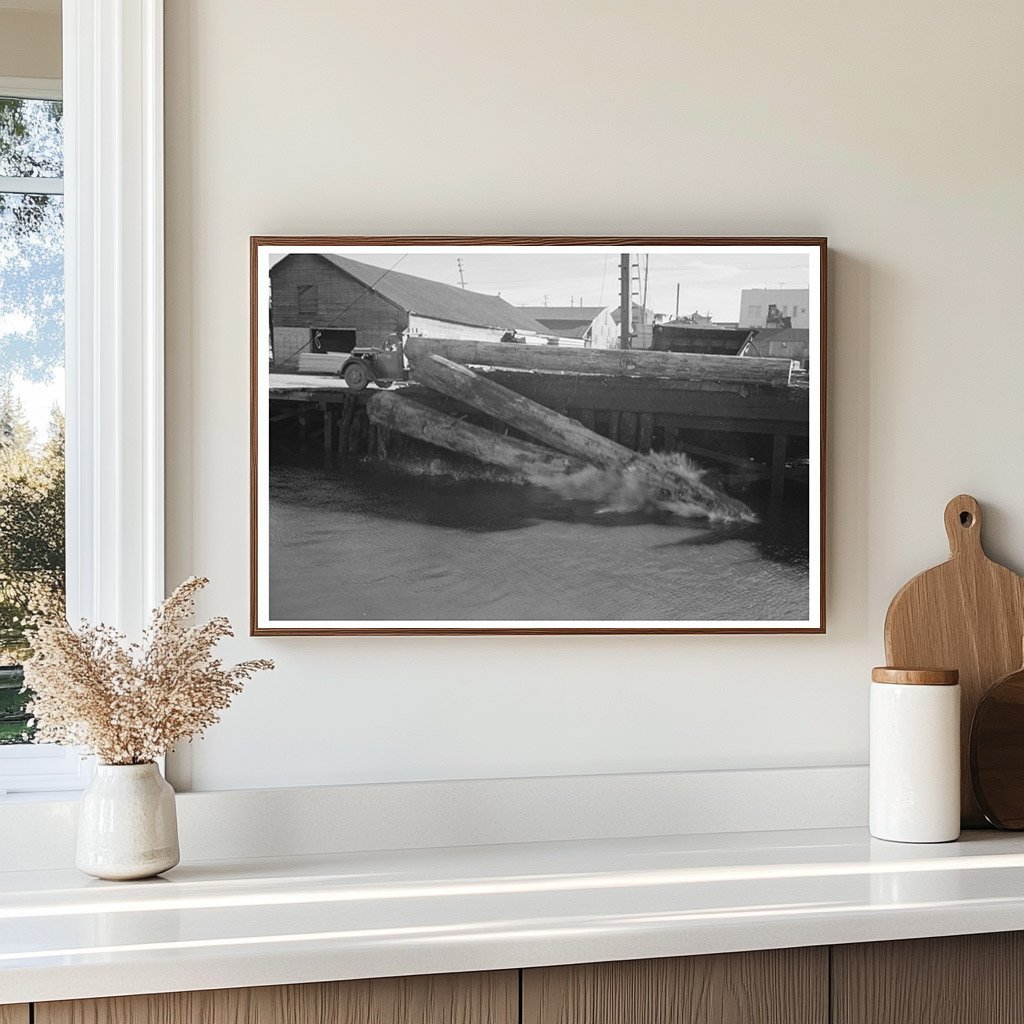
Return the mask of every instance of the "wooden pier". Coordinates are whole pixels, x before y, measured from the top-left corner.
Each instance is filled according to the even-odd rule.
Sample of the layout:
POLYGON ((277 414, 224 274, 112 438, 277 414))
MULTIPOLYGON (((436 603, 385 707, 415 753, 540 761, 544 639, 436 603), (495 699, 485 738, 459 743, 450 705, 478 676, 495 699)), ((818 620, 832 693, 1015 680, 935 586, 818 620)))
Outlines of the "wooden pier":
MULTIPOLYGON (((409 339, 405 348, 412 364, 432 353, 473 367, 474 373, 576 422, 616 444, 640 453, 683 451, 706 463, 715 463, 724 478, 738 481, 769 480, 773 499, 782 497, 786 479, 805 479, 809 432, 809 389, 790 382, 788 360, 664 353, 573 350, 521 345, 409 339), (651 357, 668 363, 654 366, 651 357)), ((319 443, 326 461, 349 455, 386 457, 394 428, 382 417, 368 416, 367 402, 380 391, 372 385, 362 392, 351 392, 339 378, 309 375, 270 374, 271 423, 297 426, 306 450, 319 443)), ((492 418, 469 409, 464 403, 420 382, 394 384, 390 391, 437 412, 493 427, 492 418)))

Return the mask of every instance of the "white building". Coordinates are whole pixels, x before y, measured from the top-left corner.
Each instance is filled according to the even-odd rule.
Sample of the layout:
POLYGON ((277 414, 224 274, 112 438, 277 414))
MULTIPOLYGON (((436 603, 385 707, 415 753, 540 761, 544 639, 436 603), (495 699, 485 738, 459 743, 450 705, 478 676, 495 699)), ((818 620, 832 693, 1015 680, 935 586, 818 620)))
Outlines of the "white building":
POLYGON ((809 329, 809 289, 764 289, 744 289, 741 293, 739 321, 739 327, 790 327, 796 329, 809 329), (790 322, 786 323, 786 317, 790 322))
POLYGON ((581 340, 584 346, 603 349, 619 347, 619 328, 610 308, 605 306, 582 306, 559 307, 541 306, 519 307, 521 312, 542 324, 555 335, 562 339, 581 340))

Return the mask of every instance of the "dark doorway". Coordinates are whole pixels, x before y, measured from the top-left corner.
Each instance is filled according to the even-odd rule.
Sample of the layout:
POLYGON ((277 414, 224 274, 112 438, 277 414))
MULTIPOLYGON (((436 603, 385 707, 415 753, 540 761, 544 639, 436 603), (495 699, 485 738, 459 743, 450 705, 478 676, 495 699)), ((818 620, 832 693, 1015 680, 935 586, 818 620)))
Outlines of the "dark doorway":
POLYGON ((310 351, 317 354, 326 353, 350 353, 356 345, 356 331, 352 329, 321 329, 313 331, 310 351))

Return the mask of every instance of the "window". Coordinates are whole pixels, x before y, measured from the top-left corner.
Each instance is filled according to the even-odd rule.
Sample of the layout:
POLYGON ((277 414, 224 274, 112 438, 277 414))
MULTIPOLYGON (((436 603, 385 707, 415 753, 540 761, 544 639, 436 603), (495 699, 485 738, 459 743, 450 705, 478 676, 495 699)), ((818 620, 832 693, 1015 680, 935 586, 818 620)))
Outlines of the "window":
POLYGON ((33 744, 20 663, 31 650, 24 622, 27 611, 43 602, 62 604, 65 584, 64 349, 64 279, 63 112, 59 82, 0 80, 0 798, 11 792, 67 791, 82 787, 88 770, 75 751, 33 744))
POLYGON ((7 95, 0 81, 0 746, 21 743, 32 737, 18 663, 31 652, 24 620, 35 606, 63 602, 65 578, 64 508, 63 285, 64 232, 62 103, 58 98, 7 95))
MULTIPOLYGON (((62 208, 66 229, 64 241, 64 359, 66 366, 66 464, 63 482, 66 511, 67 556, 64 574, 68 616, 115 624, 133 637, 140 635, 146 614, 164 596, 163 277, 163 97, 162 0, 141 0, 128 4, 66 4, 63 9, 63 148, 69 169, 65 201, 12 200, 62 208)), ((92 766, 74 751, 27 743, 0 745, 0 798, 26 799, 41 791, 67 793, 87 785, 92 766)), ((51 161, 0 170, 0 192, 7 196, 61 196, 61 180, 51 161)), ((61 101, 62 83, 0 79, 0 96, 21 100, 61 101)), ((59 319, 61 302, 53 295, 38 309, 59 319)), ((35 363, 25 369, 42 373, 44 367, 35 363)), ((51 372, 57 393, 59 366, 51 372)), ((16 142, 28 138, 18 129, 16 142)))

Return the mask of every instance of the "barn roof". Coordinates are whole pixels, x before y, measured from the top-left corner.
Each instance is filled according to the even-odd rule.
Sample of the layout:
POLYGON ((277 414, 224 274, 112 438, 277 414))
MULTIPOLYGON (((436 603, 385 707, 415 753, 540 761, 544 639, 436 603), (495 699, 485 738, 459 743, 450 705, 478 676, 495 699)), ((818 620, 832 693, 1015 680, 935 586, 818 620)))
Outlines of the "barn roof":
POLYGON ((524 306, 519 308, 525 314, 543 323, 548 321, 563 322, 591 322, 599 316, 607 307, 593 306, 566 307, 562 306, 524 306))
MULTIPOLYGON (((645 323, 652 323, 654 316, 653 311, 647 307, 643 307, 639 302, 632 302, 630 307, 631 311, 631 317, 635 320, 637 315, 637 311, 642 309, 643 313, 643 319, 645 323)), ((617 306, 612 312, 611 315, 615 323, 619 324, 621 320, 621 306, 617 306)))
POLYGON ((499 297, 475 292, 423 278, 367 264, 336 254, 318 253, 323 259, 362 283, 368 288, 408 312, 449 322, 500 329, 514 329, 541 334, 547 333, 545 327, 516 307, 499 297))
POLYGON ((548 330, 561 338, 576 339, 585 339, 592 327, 592 323, 588 323, 583 325, 568 325, 551 327, 549 324, 548 330))

